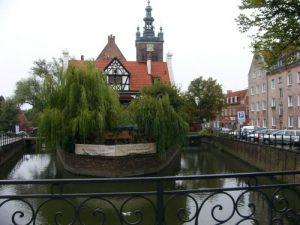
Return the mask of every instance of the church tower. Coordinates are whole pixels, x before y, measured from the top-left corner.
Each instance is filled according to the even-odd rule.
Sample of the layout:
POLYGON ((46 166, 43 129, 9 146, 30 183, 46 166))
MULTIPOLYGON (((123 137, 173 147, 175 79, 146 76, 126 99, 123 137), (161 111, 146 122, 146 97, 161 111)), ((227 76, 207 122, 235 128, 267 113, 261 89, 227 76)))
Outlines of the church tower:
POLYGON ((150 5, 150 0, 148 0, 148 4, 145 10, 146 10, 146 17, 143 19, 145 23, 142 37, 141 34, 140 29, 141 28, 137 27, 136 38, 136 60, 139 62, 145 62, 150 56, 152 61, 163 61, 163 47, 164 39, 163 37, 162 26, 157 36, 155 36, 154 25, 153 26, 154 19, 151 14, 152 10, 152 8, 150 5))

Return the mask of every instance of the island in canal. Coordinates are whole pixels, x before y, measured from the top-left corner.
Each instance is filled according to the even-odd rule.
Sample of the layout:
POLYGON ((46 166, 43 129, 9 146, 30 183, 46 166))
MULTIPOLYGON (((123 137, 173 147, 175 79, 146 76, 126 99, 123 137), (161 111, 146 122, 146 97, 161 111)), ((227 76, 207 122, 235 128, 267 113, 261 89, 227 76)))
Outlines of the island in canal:
POLYGON ((144 89, 128 102, 122 102, 120 91, 116 90, 116 86, 107 84, 107 75, 97 68, 94 61, 82 61, 82 62, 70 63, 66 71, 62 71, 58 77, 50 77, 44 81, 45 107, 39 118, 39 135, 45 138, 47 147, 55 151, 61 163, 65 169, 75 174, 103 177, 116 177, 135 176, 159 173, 169 167, 172 163, 180 158, 180 148, 187 138, 188 124, 179 111, 178 102, 179 95, 177 89, 168 83, 158 80, 144 89))

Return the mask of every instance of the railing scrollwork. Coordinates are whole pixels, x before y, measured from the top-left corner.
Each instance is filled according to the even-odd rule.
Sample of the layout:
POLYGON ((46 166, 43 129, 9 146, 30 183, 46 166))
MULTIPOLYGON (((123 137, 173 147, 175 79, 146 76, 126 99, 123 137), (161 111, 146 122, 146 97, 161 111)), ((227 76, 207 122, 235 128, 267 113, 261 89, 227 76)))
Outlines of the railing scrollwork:
POLYGON ((208 224, 261 224, 265 225, 284 224, 300 224, 300 183, 298 183, 300 171, 287 171, 285 172, 269 172, 215 175, 164 177, 151 177, 87 179, 34 180, 28 181, 6 180, 0 181, 0 212, 1 224, 28 225, 46 224, 63 225, 93 225, 97 224, 104 225, 139 225, 143 224, 147 225, 208 224), (220 187, 211 185, 193 189, 193 182, 206 181, 217 181, 222 184, 222 180, 234 178, 240 180, 239 184, 220 187), (280 177, 293 175, 295 182, 287 184, 275 182, 262 183, 262 177, 273 177, 280 177), (108 190, 106 185, 111 183, 118 186, 128 183, 135 184, 137 188, 132 188, 124 190, 108 190), (79 188, 84 185, 91 187, 93 191, 86 192, 79 188), (37 193, 28 193, 28 186, 34 186, 37 193), (17 194, 9 194, 9 188, 15 188, 17 194), (142 183, 143 189, 138 185, 142 183))

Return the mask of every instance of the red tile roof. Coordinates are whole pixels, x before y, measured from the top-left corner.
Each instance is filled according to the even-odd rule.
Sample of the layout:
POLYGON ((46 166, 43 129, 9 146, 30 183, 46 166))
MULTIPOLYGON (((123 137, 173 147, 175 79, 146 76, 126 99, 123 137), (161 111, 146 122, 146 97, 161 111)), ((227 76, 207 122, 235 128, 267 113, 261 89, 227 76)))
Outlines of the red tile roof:
POLYGON ((234 97, 236 96, 241 98, 242 99, 243 97, 244 99, 247 93, 248 89, 244 89, 246 90, 241 90, 233 92, 230 92, 226 94, 226 97, 234 97))
MULTIPOLYGON (((152 75, 148 75, 147 70, 147 66, 146 62, 126 61, 120 61, 123 66, 129 71, 130 75, 130 90, 133 91, 139 91, 144 87, 152 85, 152 76, 160 79, 162 81, 167 82, 165 83, 170 83, 170 79, 168 71, 167 63, 165 62, 152 62, 152 75)), ((111 63, 111 61, 96 60, 96 66, 100 69, 104 70, 107 65, 111 63)), ((78 63, 83 61, 77 60, 72 60, 71 63, 73 62, 78 63)))
MULTIPOLYGON (((129 71, 130 75, 130 90, 133 91, 140 91, 143 87, 150 86, 152 83, 152 79, 151 75, 148 75, 147 68, 147 63, 145 62, 125 61, 121 61, 122 65, 129 71)), ((170 79, 169 74, 168 67, 166 62, 152 62, 152 75, 153 77, 157 77, 161 80, 167 83, 170 83, 170 79)), ((96 61, 96 66, 101 69, 103 70, 110 62, 102 61, 103 60, 100 60, 96 61)))

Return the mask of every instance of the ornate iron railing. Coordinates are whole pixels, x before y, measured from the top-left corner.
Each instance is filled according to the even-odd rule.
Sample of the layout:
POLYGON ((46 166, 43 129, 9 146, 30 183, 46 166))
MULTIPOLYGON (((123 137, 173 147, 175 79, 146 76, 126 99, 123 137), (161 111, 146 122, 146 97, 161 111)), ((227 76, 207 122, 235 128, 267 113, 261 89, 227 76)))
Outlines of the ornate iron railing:
POLYGON ((54 224, 76 224, 83 225, 93 224, 126 225, 151 224, 162 225, 191 224, 258 224, 269 225, 280 224, 300 224, 300 206, 299 181, 300 171, 288 171, 284 172, 271 172, 192 176, 144 177, 127 178, 81 179, 15 180, 0 180, 0 225, 17 224, 37 224, 41 225, 54 224), (286 180, 295 180, 291 183, 277 183, 274 177, 286 180), (230 184, 232 180, 238 180, 239 182, 230 184), (133 184, 128 188, 127 184, 133 184), (225 186, 224 180, 228 181, 225 186))

